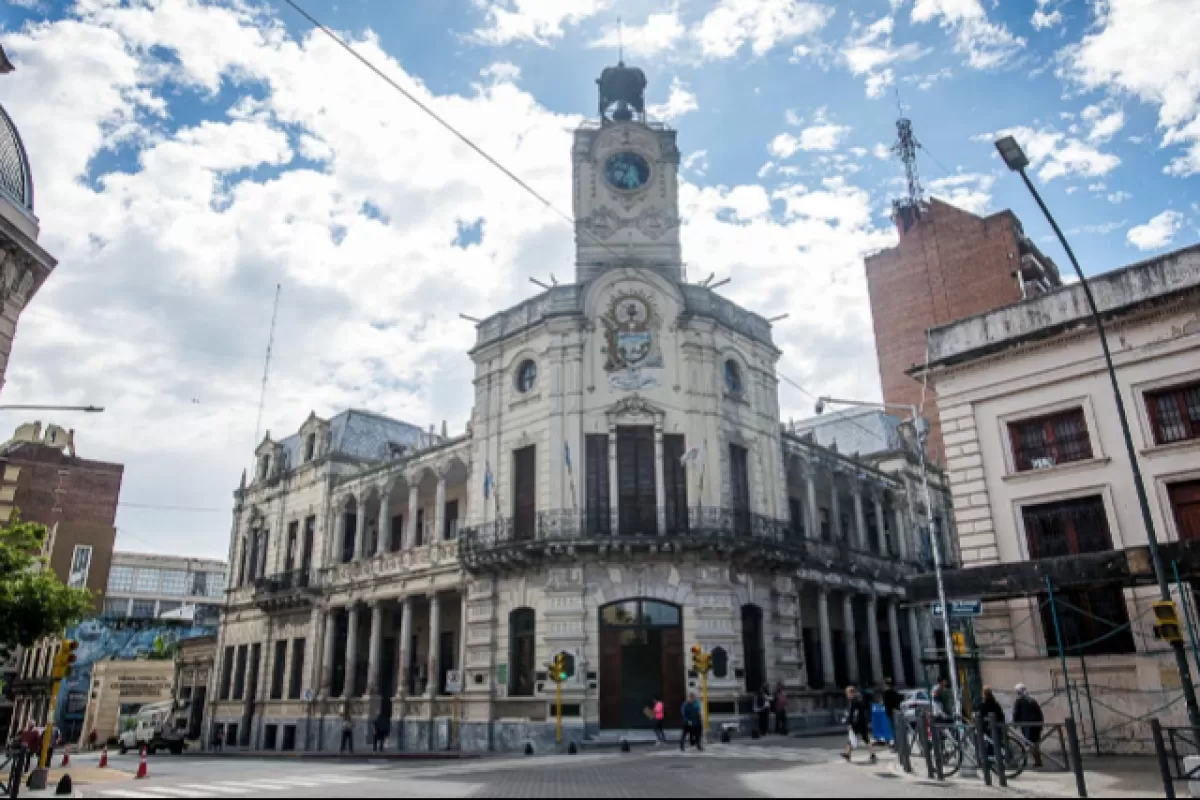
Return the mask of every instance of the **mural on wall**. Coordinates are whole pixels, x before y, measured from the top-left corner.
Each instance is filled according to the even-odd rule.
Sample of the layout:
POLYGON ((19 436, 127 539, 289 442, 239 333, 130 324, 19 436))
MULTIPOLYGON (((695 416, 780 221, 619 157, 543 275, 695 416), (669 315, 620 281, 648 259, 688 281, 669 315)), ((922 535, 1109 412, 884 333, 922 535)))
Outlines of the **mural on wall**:
POLYGON ((181 641, 205 635, 214 635, 217 630, 216 625, 199 625, 187 622, 175 623, 153 620, 110 619, 92 618, 67 631, 67 638, 78 640, 77 659, 68 678, 61 683, 57 704, 56 723, 69 739, 76 738, 86 710, 91 681, 93 664, 105 659, 133 660, 141 657, 168 660, 173 659, 176 645, 181 641))
POLYGON ((604 369, 609 375, 610 385, 617 389, 628 391, 659 387, 659 380, 652 375, 646 374, 645 370, 662 369, 663 361, 659 331, 661 322, 649 296, 642 293, 628 292, 614 296, 607 311, 600 319, 605 331, 605 343, 602 351, 606 357, 604 369))

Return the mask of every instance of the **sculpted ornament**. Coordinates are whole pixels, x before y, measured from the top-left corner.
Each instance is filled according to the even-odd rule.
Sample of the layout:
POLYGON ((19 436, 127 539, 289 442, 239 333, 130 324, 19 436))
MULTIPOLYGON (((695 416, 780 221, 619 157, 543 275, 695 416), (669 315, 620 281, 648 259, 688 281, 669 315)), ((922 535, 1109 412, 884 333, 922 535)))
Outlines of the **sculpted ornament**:
POLYGON ((608 372, 611 387, 627 391, 658 387, 658 378, 646 374, 643 370, 663 368, 663 359, 659 339, 661 322, 649 298, 642 293, 628 292, 614 296, 605 315, 600 318, 605 331, 605 345, 603 351, 606 357, 604 369, 608 372))

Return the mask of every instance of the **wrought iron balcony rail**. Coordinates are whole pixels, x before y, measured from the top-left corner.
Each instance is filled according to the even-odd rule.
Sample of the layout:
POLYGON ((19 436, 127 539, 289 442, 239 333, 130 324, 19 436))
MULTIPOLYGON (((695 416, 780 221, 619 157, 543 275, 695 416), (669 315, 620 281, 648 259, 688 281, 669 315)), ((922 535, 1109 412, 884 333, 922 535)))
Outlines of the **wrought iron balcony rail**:
POLYGON ((300 569, 257 578, 253 583, 253 601, 260 606, 292 605, 306 602, 309 595, 315 593, 318 587, 310 569, 300 569))

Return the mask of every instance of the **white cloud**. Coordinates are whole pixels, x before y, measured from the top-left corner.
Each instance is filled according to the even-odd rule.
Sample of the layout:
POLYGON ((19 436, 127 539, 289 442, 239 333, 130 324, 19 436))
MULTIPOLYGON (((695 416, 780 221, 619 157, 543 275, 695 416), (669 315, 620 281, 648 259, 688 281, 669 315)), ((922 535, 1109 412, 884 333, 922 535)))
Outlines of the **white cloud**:
POLYGON ((872 150, 873 155, 880 160, 886 160, 890 159, 892 154, 889 146, 882 143, 876 143, 872 150))
POLYGON ((1064 73, 1087 88, 1102 88, 1126 93, 1159 107, 1158 125, 1163 131, 1163 146, 1181 145, 1186 149, 1165 168, 1167 173, 1184 177, 1200 173, 1200 36, 1195 35, 1200 23, 1200 6, 1192 0, 1105 0, 1093 4, 1097 18, 1093 30, 1084 36, 1080 43, 1064 51, 1064 73))
POLYGON ((1043 30, 1061 25, 1065 19, 1061 11, 1056 6, 1056 0, 1037 0, 1037 6, 1031 18, 1031 25, 1038 30, 1043 30))
POLYGON ((916 43, 909 43, 899 47, 893 45, 894 18, 888 16, 862 28, 856 22, 841 51, 841 58, 853 75, 866 77, 867 97, 880 98, 895 81, 895 72, 890 65, 919 59, 927 52, 916 43))
POLYGON ((697 176, 704 176, 709 166, 707 150, 699 150, 690 154, 682 160, 681 167, 683 171, 692 173, 697 176))
MULTIPOLYGON (((834 151, 852 130, 850 126, 840 125, 829 120, 825 107, 817 111, 812 125, 803 128, 798 135, 784 132, 776 136, 768 145, 769 152, 777 158, 789 158, 798 151, 834 151)), ((789 110, 786 115, 788 123, 794 126, 802 126, 804 121, 789 110)))
POLYGON ((1119 204, 1133 198, 1132 195, 1128 192, 1120 190, 1107 195, 1108 201, 1113 204, 1119 204))
POLYGON ((982 214, 990 209, 992 197, 991 191, 996 182, 996 175, 977 173, 960 173, 949 177, 939 178, 928 183, 928 188, 931 195, 938 197, 955 206, 975 214, 982 214))
POLYGON ((1178 231, 1182 229, 1184 222, 1184 216, 1180 212, 1167 210, 1154 217, 1147 223, 1131 228, 1127 233, 1127 241, 1132 245, 1143 251, 1147 251, 1165 248, 1170 245, 1178 231))
POLYGON ((486 26, 475 30, 473 35, 478 41, 495 45, 504 45, 519 41, 528 41, 547 47, 555 40, 565 37, 565 27, 576 25, 607 8, 607 0, 475 0, 477 6, 485 10, 486 26))
POLYGON ((664 121, 672 121, 686 114, 699 109, 697 98, 678 77, 674 77, 671 82, 668 99, 664 104, 648 105, 646 110, 649 117, 664 121))
MULTIPOLYGON (((574 261, 572 229, 315 31, 295 38, 272 12, 178 0, 83 4, 72 17, 4 34, 3 43, 19 69, 5 80, 5 107, 20 127, 37 174, 41 243, 61 260, 58 269, 23 316, 5 387, 7 402, 103 403, 108 409, 77 431, 81 455, 126 463, 123 497, 128 501, 224 508, 252 451, 263 356, 276 282, 283 290, 263 426, 279 437, 295 430, 312 409, 324 417, 349 407, 367 408, 426 425, 446 419, 459 432, 470 414, 473 332, 457 312, 485 315, 527 298, 528 278, 574 261), (453 245, 460 227, 479 221, 483 239, 467 248, 453 245), (187 126, 173 122, 179 101, 198 91, 206 100, 190 106, 187 126), (97 158, 120 141, 122 172, 97 158), (232 86, 234 100, 212 90, 232 86)), ((861 256, 895 241, 890 226, 874 227, 871 194, 839 178, 816 185, 707 187, 681 182, 684 249, 692 269, 738 275, 728 295, 762 314, 793 313, 775 329, 785 374, 811 386, 848 396, 875 396, 878 388, 861 256)), ((351 45, 560 208, 571 208, 571 132, 582 118, 550 111, 515 83, 518 71, 502 63, 486 69, 477 85, 460 94, 434 92, 385 52, 374 35, 351 32, 351 45)), ((121 508, 119 546, 136 537, 163 551, 224 556, 229 516, 185 515, 121 508)), ((802 406, 784 390, 785 414, 802 406)), ((9 413, 0 424, 25 422, 9 413)))
POLYGON ((667 12, 649 14, 644 25, 625 25, 608 29, 600 38, 590 43, 588 47, 609 49, 615 51, 621 44, 626 53, 633 58, 648 58, 673 49, 685 38, 687 31, 679 16, 678 11, 674 9, 667 12))
POLYGON ((1107 113, 1101 105, 1090 105, 1081 112, 1080 117, 1091 126, 1088 136, 1088 141, 1095 143, 1109 142, 1124 126, 1126 121, 1124 113, 1120 109, 1107 113))
POLYGON ((693 35, 700 47, 701 53, 706 59, 725 59, 735 56, 747 43, 755 56, 762 56, 779 44, 811 36, 824 27, 833 15, 833 9, 820 3, 803 0, 721 0, 694 28, 693 35))
POLYGON ((1034 129, 1024 126, 1020 126, 973 138, 977 141, 991 142, 998 138, 1010 135, 1015 137, 1029 158, 1032 167, 1038 169, 1038 175, 1042 180, 1049 181, 1065 176, 1100 177, 1112 172, 1121 162, 1118 156, 1103 152, 1080 140, 1049 128, 1034 129))
MULTIPOLYGON (((1122 220, 1105 223, 1093 224, 1078 226, 1067 230, 1066 235, 1073 236, 1082 234, 1091 235, 1106 235, 1122 228, 1127 224, 1127 220, 1122 220)), ((1052 236, 1047 236, 1046 241, 1058 241, 1052 236)))
POLYGON ((954 33, 955 39, 954 51, 966 56, 968 65, 976 69, 992 69, 1007 63, 1015 54, 1025 47, 1025 40, 1011 33, 1004 25, 990 22, 980 0, 915 0, 912 12, 912 21, 922 23, 938 20, 942 28, 954 33))

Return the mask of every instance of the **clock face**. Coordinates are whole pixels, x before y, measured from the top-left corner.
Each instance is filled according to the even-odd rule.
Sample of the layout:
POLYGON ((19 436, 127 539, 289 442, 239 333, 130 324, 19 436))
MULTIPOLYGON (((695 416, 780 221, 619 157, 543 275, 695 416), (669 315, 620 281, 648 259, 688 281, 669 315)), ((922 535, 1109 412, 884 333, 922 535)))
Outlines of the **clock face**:
POLYGON ((611 186, 621 191, 630 192, 640 189, 646 185, 650 179, 651 168, 647 160, 639 154, 631 152, 620 152, 609 156, 604 165, 604 177, 611 186))

